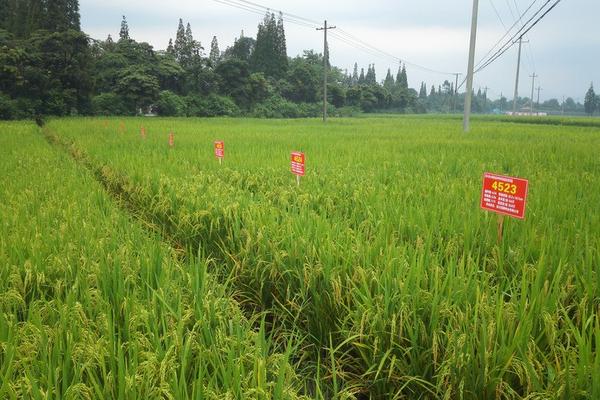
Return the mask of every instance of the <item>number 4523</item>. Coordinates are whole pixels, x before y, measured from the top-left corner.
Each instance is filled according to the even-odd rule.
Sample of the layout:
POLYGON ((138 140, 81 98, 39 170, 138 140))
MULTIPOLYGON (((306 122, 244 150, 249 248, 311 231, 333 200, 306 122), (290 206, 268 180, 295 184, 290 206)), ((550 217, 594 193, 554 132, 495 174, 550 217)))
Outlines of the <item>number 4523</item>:
POLYGON ((496 191, 514 195, 517 193, 517 186, 513 184, 511 184, 500 182, 494 181, 492 185, 492 188, 496 191))

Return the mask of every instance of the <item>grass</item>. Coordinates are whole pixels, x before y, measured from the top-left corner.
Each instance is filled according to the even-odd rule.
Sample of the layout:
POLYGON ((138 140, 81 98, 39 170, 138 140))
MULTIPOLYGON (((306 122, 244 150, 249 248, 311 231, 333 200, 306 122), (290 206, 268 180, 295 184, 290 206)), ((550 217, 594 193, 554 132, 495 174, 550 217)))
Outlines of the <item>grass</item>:
POLYGON ((477 120, 467 136, 453 119, 379 118, 333 119, 325 127, 317 120, 264 120, 124 119, 122 131, 119 119, 67 119, 52 121, 44 131, 103 182, 108 191, 123 198, 129 210, 190 256, 206 260, 208 274, 233 294, 247 314, 266 316, 257 333, 273 349, 265 354, 282 354, 303 381, 300 387, 291 376, 288 384, 315 398, 531 399, 599 398, 600 357, 596 351, 600 334, 600 212, 599 130, 594 127, 509 124, 496 120, 477 120), (531 180, 526 221, 508 220, 502 245, 496 245, 496 217, 478 209, 481 178, 485 171, 515 175, 531 180), (307 153, 307 174, 298 188, 289 170, 289 154, 296 149, 307 153), (225 140, 225 162, 220 166, 213 154, 213 141, 225 140), (169 131, 175 132, 175 148, 168 148, 169 131), (145 140, 138 134, 142 123, 149 134, 145 140))

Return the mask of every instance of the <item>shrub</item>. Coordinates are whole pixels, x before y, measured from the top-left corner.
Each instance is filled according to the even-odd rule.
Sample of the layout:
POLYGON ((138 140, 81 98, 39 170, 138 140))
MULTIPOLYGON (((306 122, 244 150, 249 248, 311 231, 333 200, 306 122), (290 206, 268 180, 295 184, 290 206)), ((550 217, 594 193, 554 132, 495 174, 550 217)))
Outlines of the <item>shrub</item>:
POLYGON ((110 92, 108 93, 103 93, 93 97, 92 100, 92 110, 95 115, 125 115, 128 113, 125 105, 121 97, 114 93, 110 92))
POLYGON ((160 92, 158 100, 156 104, 156 110, 159 115, 164 116, 185 116, 187 105, 184 97, 179 96, 169 90, 160 92))
POLYGON ((16 103, 8 96, 0 92, 0 119, 5 120, 16 119, 17 110, 16 103))
POLYGON ((186 116, 214 117, 219 116, 236 116, 241 114, 240 109, 230 98, 213 94, 206 97, 194 96, 188 96, 186 99, 187 107, 186 116))

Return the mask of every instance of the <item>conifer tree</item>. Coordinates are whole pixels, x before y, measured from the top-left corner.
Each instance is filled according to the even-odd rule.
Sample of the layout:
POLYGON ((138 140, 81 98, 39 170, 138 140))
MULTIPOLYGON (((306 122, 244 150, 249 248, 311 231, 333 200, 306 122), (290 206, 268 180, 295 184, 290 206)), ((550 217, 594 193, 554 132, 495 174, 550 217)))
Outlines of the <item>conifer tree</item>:
POLYGON ((267 13, 262 21, 259 25, 254 52, 253 51, 251 62, 252 69, 256 72, 262 72, 268 77, 281 78, 284 74, 287 67, 287 58, 285 44, 285 38, 283 34, 283 22, 278 30, 278 24, 273 13, 267 13))
POLYGON ((276 36, 275 40, 276 44, 276 53, 278 61, 278 66, 280 70, 281 75, 287 71, 288 66, 287 49, 285 33, 284 25, 283 20, 283 15, 280 11, 278 18, 276 28, 276 36))
POLYGON ((366 76, 365 79, 365 83, 371 85, 373 85, 377 84, 375 69, 375 68, 374 64, 370 65, 369 66, 368 71, 366 76))
POLYGON ((388 68, 386 77, 384 83, 384 87, 389 90, 391 91, 393 88, 395 84, 395 81, 391 73, 391 72, 390 68, 388 68))
POLYGON ((211 44, 211 48, 210 52, 209 57, 210 64, 214 67, 218 64, 220 57, 220 52, 218 44, 217 36, 213 36, 213 38, 211 44))
POLYGON ((128 40, 130 39, 129 32, 128 24, 125 16, 123 14, 122 19, 121 26, 119 36, 120 40, 128 40))
POLYGON ((588 114, 592 116, 598 105, 597 100, 593 86, 593 83, 592 83, 586 94, 584 101, 584 105, 585 111, 588 114))
POLYGON ((184 55, 186 46, 186 39, 185 30, 182 19, 180 17, 176 35, 176 37, 173 48, 175 57, 177 61, 181 63, 185 57, 184 55))
POLYGON ((406 69, 405 65, 401 67, 403 68, 399 68, 398 77, 396 83, 398 87, 404 90, 408 90, 408 82, 406 69))
POLYGON ((433 85, 432 84, 431 89, 429 96, 432 97, 433 95, 433 98, 436 94, 435 86, 433 85))
POLYGON ((419 98, 426 99, 427 97, 427 90, 425 82, 422 82, 419 94, 419 98))
POLYGON ((351 79, 352 86, 358 84, 359 80, 358 70, 358 66, 356 62, 355 62, 353 71, 351 79))
POLYGON ((359 75, 358 83, 361 84, 365 84, 365 75, 364 68, 361 68, 360 77, 359 75))
POLYGON ((167 48, 166 50, 167 54, 173 55, 173 57, 175 53, 174 50, 172 37, 171 39, 170 37, 167 48))

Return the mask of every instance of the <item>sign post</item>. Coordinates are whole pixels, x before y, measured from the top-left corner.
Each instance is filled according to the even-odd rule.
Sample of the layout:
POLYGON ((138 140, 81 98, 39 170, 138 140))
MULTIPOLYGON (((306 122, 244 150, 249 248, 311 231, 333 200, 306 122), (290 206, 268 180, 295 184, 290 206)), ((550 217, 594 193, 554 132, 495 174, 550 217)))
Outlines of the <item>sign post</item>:
POLYGON ((215 156, 218 158, 220 166, 222 163, 222 161, 224 157, 224 142, 222 141, 215 141, 214 144, 214 148, 215 156))
POLYGON ((500 244, 503 238, 504 222, 505 216, 521 219, 525 219, 525 211, 528 192, 528 180, 514 177, 499 175, 491 173, 484 173, 480 204, 482 209, 494 212, 498 214, 498 227, 497 231, 498 237, 498 244, 500 244))
POLYGON ((301 177, 305 175, 305 157, 304 153, 300 152, 291 152, 291 172, 296 176, 297 184, 299 187, 301 177))
POLYGON ((175 133, 171 132, 169 134, 169 146, 172 147, 174 146, 174 134, 175 133))

